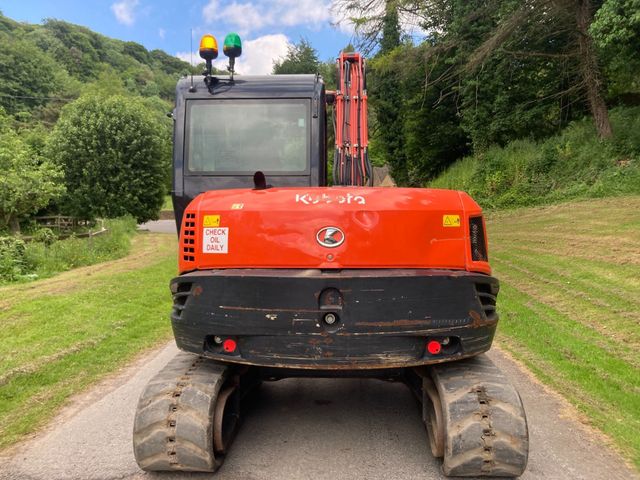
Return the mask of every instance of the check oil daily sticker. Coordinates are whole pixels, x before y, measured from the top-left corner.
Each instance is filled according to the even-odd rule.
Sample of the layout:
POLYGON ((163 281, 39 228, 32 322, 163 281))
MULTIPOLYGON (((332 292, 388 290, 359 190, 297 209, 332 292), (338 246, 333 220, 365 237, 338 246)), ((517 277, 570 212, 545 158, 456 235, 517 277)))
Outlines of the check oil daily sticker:
POLYGON ((229 227, 212 227, 212 228, 203 228, 203 253, 207 254, 228 254, 229 231, 229 227))

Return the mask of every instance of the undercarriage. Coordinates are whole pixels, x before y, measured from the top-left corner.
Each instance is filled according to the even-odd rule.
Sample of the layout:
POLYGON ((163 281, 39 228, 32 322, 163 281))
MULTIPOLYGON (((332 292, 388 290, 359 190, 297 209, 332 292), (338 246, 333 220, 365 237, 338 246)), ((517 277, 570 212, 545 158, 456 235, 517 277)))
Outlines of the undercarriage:
POLYGON ((134 451, 140 468, 151 471, 215 471, 222 463, 242 420, 244 400, 263 381, 292 377, 369 377, 404 381, 422 405, 422 417, 432 455, 442 459, 443 473, 454 476, 518 476, 525 470, 528 453, 528 431, 523 407, 517 392, 484 353, 490 348, 498 319, 494 308, 499 283, 491 276, 463 271, 432 270, 230 270, 192 272, 178 277, 170 284, 174 299, 172 322, 177 345, 183 350, 147 386, 139 401, 134 430, 134 451))
MULTIPOLYGON (((262 381, 294 376, 326 376, 326 372, 304 370, 296 371, 223 364, 194 354, 181 352, 158 374, 150 381, 139 400, 135 422, 133 439, 135 456, 140 468, 149 471, 188 471, 213 472, 221 466, 243 418, 245 399, 262 381)), ((484 354, 473 358, 449 364, 393 370, 366 370, 365 376, 403 380, 422 405, 422 417, 427 433, 425 440, 434 456, 442 459, 443 473, 453 476, 519 476, 526 467, 528 452, 528 433, 526 419, 520 398, 514 388, 484 354)), ((342 370, 340 376, 355 376, 358 372, 342 370)))

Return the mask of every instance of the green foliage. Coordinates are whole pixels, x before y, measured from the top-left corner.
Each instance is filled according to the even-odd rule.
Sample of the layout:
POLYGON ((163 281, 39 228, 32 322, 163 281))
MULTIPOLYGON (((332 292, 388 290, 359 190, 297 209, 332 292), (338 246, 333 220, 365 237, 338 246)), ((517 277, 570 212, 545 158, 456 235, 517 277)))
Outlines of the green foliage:
POLYGON ((597 12, 593 23, 591 27, 591 32, 601 48, 605 48, 615 46, 619 48, 620 46, 628 47, 637 46, 640 41, 640 0, 605 0, 600 8, 597 12))
MULTIPOLYGON (((155 166, 141 177, 150 181, 150 190, 144 195, 132 195, 124 188, 114 193, 113 188, 106 192, 99 189, 94 192, 103 204, 97 210, 80 208, 86 197, 71 201, 71 191, 67 197, 69 210, 92 216, 103 212, 117 216, 130 212, 139 218, 152 218, 160 195, 154 190, 157 176, 163 178, 163 191, 169 190, 171 122, 164 116, 171 107, 178 78, 189 70, 188 64, 159 50, 147 51, 142 45, 108 38, 83 27, 58 20, 48 19, 41 25, 31 25, 12 21, 0 14, 0 104, 13 119, 2 120, 5 124, 13 123, 18 134, 4 134, 0 142, 2 168, 11 173, 0 179, 2 187, 10 181, 13 186, 0 191, 0 229, 11 223, 17 229, 17 219, 34 213, 61 194, 59 169, 46 159, 44 148, 49 130, 57 123, 62 107, 82 95, 145 97, 145 102, 134 102, 138 111, 147 110, 145 120, 148 124, 143 130, 148 139, 126 151, 135 154, 134 150, 147 148, 148 154, 157 156, 154 164, 160 164, 165 170, 160 174, 155 166), (121 199, 115 208, 104 208, 105 202, 113 200, 113 194, 121 199), (139 209, 132 206, 137 202, 142 203, 139 209), (11 206, 8 199, 21 206, 11 206), (12 163, 11 169, 7 164, 9 157, 12 163)), ((115 157, 112 150, 99 157, 106 161, 115 157)), ((131 179, 128 183, 139 184, 144 181, 140 177, 131 179)), ((94 145, 82 154, 87 158, 87 152, 95 152, 98 145, 94 145)), ((110 166, 104 165, 100 173, 108 173, 110 166)))
POLYGON ((1 174, 0 179, 0 229, 9 228, 14 231, 19 231, 19 220, 27 215, 35 213, 60 196, 64 191, 64 187, 61 182, 62 176, 61 169, 48 160, 41 157, 20 138, 8 124, 8 120, 0 108, 0 170, 1 174))
POLYGON ((46 97, 56 94, 60 89, 62 81, 62 72, 53 60, 30 42, 24 41, 9 35, 0 33, 0 70, 1 74, 0 89, 0 105, 10 114, 29 111, 45 104, 50 100, 46 97))
POLYGON ((25 254, 25 243, 20 239, 13 237, 0 236, 0 281, 12 281, 17 279, 24 275, 26 269, 25 254))
POLYGON ((47 19, 44 24, 44 28, 57 42, 48 42, 42 46, 52 53, 55 59, 63 65, 70 74, 83 80, 95 77, 95 66, 101 61, 101 52, 104 47, 104 37, 84 27, 53 19, 47 19))
POLYGON ((62 206, 67 213, 83 218, 133 216, 140 222, 157 218, 166 190, 170 148, 165 128, 159 125, 158 120, 140 100, 116 96, 105 98, 87 95, 66 106, 48 141, 47 154, 63 168, 67 192, 62 206))
POLYGON ((640 0, 606 0, 596 14, 590 30, 596 43, 600 50, 600 55, 609 80, 608 87, 610 98, 618 103, 632 100, 636 104, 640 103, 640 57, 638 53, 640 49, 640 0))
MULTIPOLYGON (((189 64, 161 50, 156 49, 149 52, 149 55, 156 68, 165 73, 175 77, 184 75, 190 72, 189 64)), ((175 89, 175 81, 174 84, 175 89)))
POLYGON ((60 272, 125 256, 129 252, 131 236, 136 232, 136 221, 131 217, 119 218, 105 221, 106 233, 89 238, 78 238, 74 237, 56 241, 53 232, 42 234, 43 229, 37 231, 32 242, 26 244, 23 259, 25 270, 38 278, 45 278, 60 272))
POLYGON ((640 193, 640 108, 616 108, 610 113, 615 135, 610 141, 598 141, 592 122, 588 118, 574 122, 560 134, 541 142, 526 140, 513 141, 503 148, 493 147, 472 157, 463 158, 429 184, 430 187, 460 189, 468 192, 485 207, 511 207, 551 203, 574 198, 597 197, 640 193))
POLYGON ((306 39, 302 38, 298 43, 288 47, 288 52, 286 56, 278 61, 274 62, 273 71, 274 74, 313 74, 319 72, 320 66, 320 62, 318 58, 317 52, 306 39))
MULTIPOLYGON (((20 24, 0 14, 0 104, 11 117, 2 117, 2 124, 13 127, 10 133, 3 133, 0 139, 2 168, 9 173, 0 177, 0 184, 4 187, 0 193, 0 230, 11 223, 16 230, 18 220, 46 206, 62 192, 60 168, 49 160, 59 163, 58 158, 48 157, 45 152, 48 134, 57 121, 63 106, 83 95, 104 98, 118 95, 129 98, 144 97, 142 102, 132 101, 138 114, 144 110, 146 126, 139 131, 147 138, 131 145, 126 151, 134 156, 146 148, 148 157, 155 156, 156 162, 147 161, 144 165, 155 165, 142 175, 118 181, 138 185, 132 188, 140 190, 142 182, 149 180, 149 190, 143 195, 131 193, 124 187, 117 191, 111 187, 104 191, 102 183, 93 191, 102 204, 98 209, 82 208, 87 196, 71 201, 72 193, 68 193, 66 206, 72 211, 91 216, 103 213, 118 216, 131 211, 137 218, 152 218, 157 204, 156 178, 163 177, 163 192, 169 190, 169 170, 171 151, 171 123, 165 116, 171 107, 178 78, 189 70, 188 64, 160 50, 148 51, 140 44, 107 38, 84 27, 49 18, 41 25, 20 24), (113 208, 103 207, 115 197, 120 198, 113 208), (157 165, 162 165, 163 172, 158 172, 157 165), (142 204, 140 208, 132 207, 137 203, 142 204), (9 201, 22 206, 9 205, 9 201)), ((81 152, 80 157, 86 159, 104 145, 114 150, 101 152, 100 160, 110 162, 117 157, 115 151, 124 145, 124 140, 116 144, 123 135, 130 135, 140 124, 136 123, 108 143, 105 131, 102 140, 81 152)), ((114 165, 108 163, 99 168, 84 172, 85 179, 94 172, 109 176, 114 165)), ((84 134, 91 127, 102 128, 107 124, 97 125, 96 120, 85 117, 84 127, 76 125, 84 134)), ((69 140, 78 150, 88 145, 69 140)), ((78 188, 94 189, 91 185, 78 188)))
POLYGON ((461 126, 457 108, 457 96, 444 94, 439 88, 423 88, 426 76, 437 77, 445 73, 448 67, 444 61, 439 61, 429 68, 422 60, 429 47, 403 44, 386 55, 381 55, 369 62, 370 101, 374 115, 371 128, 372 135, 371 156, 375 163, 381 161, 389 164, 395 181, 402 185, 422 185, 458 158, 469 151, 468 138, 461 126))
POLYGON ((0 236, 0 283, 49 277, 53 275, 70 269, 93 264, 122 257, 129 252, 131 238, 136 231, 136 223, 132 216, 104 221, 107 232, 90 238, 78 238, 74 237, 58 240, 56 235, 50 228, 42 228, 35 231, 30 242, 26 242, 19 238, 12 236, 0 236))
POLYGON ((52 245, 58 238, 51 228, 44 228, 40 228, 35 231, 31 239, 35 242, 41 243, 47 246, 52 245))
POLYGON ((374 41, 380 49, 370 65, 370 102, 374 116, 370 121, 372 137, 372 157, 386 161, 391 167, 395 180, 401 185, 416 185, 428 181, 457 159, 473 151, 479 154, 495 146, 502 147, 515 140, 543 141, 587 114, 598 114, 598 136, 608 137, 607 105, 636 105, 640 103, 640 0, 616 0, 573 2, 535 0, 525 4, 519 1, 450 0, 443 2, 392 0, 350 0, 338 2, 344 13, 355 16, 359 48, 369 48, 374 41), (416 12, 427 35, 417 46, 406 40, 398 47, 396 10, 416 12), (595 53, 589 31, 599 49, 595 53), (592 23, 591 12, 597 12, 592 23))

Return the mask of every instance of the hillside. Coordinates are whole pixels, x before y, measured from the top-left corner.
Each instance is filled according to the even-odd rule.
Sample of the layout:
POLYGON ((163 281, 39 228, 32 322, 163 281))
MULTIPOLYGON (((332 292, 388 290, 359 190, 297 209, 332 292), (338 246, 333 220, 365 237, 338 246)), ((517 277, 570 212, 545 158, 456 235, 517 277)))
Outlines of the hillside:
POLYGON ((82 94, 93 91, 109 94, 125 94, 164 101, 164 110, 173 100, 175 86, 179 77, 189 71, 189 64, 160 50, 149 51, 141 44, 108 38, 84 27, 53 19, 47 19, 41 26, 17 22, 0 14, 0 106, 24 126, 32 129, 38 122, 48 127, 56 121, 62 106, 82 94))

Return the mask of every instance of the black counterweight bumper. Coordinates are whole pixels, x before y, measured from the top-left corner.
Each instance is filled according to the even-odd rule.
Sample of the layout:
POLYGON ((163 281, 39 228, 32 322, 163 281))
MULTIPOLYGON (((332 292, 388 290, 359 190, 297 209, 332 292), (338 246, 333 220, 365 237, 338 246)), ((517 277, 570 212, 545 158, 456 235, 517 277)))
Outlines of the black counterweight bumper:
POLYGON ((498 319, 495 307, 499 284, 494 277, 463 271, 424 269, 384 269, 331 271, 270 269, 192 271, 171 280, 174 305, 171 317, 176 343, 180 349, 226 362, 275 367, 326 370, 342 369, 346 370, 395 368, 438 363, 476 355, 490 349, 498 319), (439 353, 430 353, 425 346, 434 339, 441 345, 439 353))

